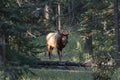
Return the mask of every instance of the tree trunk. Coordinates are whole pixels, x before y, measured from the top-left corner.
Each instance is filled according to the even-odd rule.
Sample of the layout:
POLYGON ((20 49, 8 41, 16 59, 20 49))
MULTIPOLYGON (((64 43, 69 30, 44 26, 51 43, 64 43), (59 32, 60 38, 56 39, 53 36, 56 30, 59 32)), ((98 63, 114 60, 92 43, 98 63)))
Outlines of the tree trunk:
POLYGON ((6 48, 9 44, 8 36, 7 36, 3 34, 2 37, 2 43, 0 47, 1 47, 1 52, 0 50, 1 54, 0 52, 2 59, 3 63, 6 64, 7 60, 6 55, 6 48))
POLYGON ((92 45, 92 36, 88 36, 86 39, 85 47, 86 51, 89 51, 87 52, 91 53, 93 52, 92 45))
POLYGON ((45 4, 44 11, 44 15, 45 19, 47 19, 48 21, 49 17, 49 8, 48 4, 45 4))
POLYGON ((2 38, 0 38, 0 42, 1 40, 0 45, 0 66, 3 61, 3 54, 2 43, 2 38))
POLYGON ((48 24, 50 16, 49 15, 49 8, 48 4, 45 4, 44 11, 44 16, 46 20, 45 25, 46 26, 50 25, 48 24))
POLYGON ((74 12, 75 7, 74 9, 74 7, 75 3, 74 5, 74 0, 71 0, 71 25, 75 25, 75 17, 74 14, 75 16, 74 12))
POLYGON ((68 0, 69 5, 68 6, 68 15, 69 13, 68 18, 68 23, 70 27, 71 23, 71 0, 68 0))
POLYGON ((93 53, 93 49, 92 42, 92 35, 88 35, 91 33, 90 29, 89 32, 86 34, 88 34, 87 38, 84 40, 86 41, 85 44, 85 50, 89 52, 89 53, 93 53))
POLYGON ((119 22, 118 17, 118 0, 114 0, 114 16, 115 26, 114 24, 115 28, 115 37, 116 45, 115 43, 116 50, 116 54, 115 59, 116 57, 115 61, 116 59, 116 65, 119 66, 120 66, 120 40, 119 35, 120 37, 119 30, 118 20, 119 22))
POLYGON ((0 50, 1 54, 1 59, 4 64, 6 64, 6 55, 5 57, 6 49, 6 42, 7 40, 4 34, 2 37, 2 45, 0 46, 1 48, 1 52, 0 50))
POLYGON ((58 32, 61 28, 61 24, 60 17, 60 0, 58 0, 58 32))

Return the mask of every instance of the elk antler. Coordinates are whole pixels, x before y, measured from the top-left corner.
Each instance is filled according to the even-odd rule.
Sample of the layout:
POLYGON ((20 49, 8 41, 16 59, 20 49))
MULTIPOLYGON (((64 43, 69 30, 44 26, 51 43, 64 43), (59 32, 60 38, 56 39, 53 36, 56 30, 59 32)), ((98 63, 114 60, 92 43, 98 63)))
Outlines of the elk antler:
POLYGON ((66 28, 68 27, 64 27, 64 34, 70 34, 72 28, 70 27, 66 28))
POLYGON ((64 35, 70 34, 72 28, 70 27, 66 28, 68 27, 64 26, 63 29, 59 30, 58 32, 61 34, 66 34, 64 35))

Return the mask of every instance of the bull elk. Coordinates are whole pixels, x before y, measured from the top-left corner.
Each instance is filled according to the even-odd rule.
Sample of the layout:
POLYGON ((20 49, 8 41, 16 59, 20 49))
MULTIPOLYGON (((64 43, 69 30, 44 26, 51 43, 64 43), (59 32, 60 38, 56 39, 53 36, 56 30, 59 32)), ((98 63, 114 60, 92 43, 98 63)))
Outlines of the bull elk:
POLYGON ((68 38, 69 32, 67 31, 60 31, 62 32, 59 31, 57 32, 52 33, 52 32, 47 35, 46 37, 47 51, 49 58, 50 60, 51 58, 51 56, 53 48, 57 49, 57 51, 60 61, 61 59, 62 53, 62 49, 65 47, 68 42, 68 38))

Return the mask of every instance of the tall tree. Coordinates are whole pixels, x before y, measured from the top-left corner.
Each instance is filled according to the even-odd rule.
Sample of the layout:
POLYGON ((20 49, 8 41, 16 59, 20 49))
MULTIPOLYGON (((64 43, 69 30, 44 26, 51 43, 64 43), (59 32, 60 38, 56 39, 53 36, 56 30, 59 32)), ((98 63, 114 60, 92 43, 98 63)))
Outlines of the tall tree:
POLYGON ((114 24, 115 28, 115 37, 116 45, 115 43, 116 51, 116 60, 117 66, 120 66, 120 38, 119 27, 118 20, 119 22, 118 13, 118 0, 114 0, 114 20, 115 26, 114 24))
POLYGON ((61 24, 60 15, 60 0, 58 0, 58 30, 62 29, 61 28, 61 24))

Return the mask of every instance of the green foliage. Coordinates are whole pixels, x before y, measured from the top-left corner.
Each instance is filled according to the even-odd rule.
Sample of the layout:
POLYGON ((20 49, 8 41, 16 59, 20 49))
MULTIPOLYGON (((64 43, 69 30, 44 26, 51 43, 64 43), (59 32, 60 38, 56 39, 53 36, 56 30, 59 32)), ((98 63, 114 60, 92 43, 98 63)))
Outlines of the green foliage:
MULTIPOLYGON (((28 68, 28 66, 18 66, 20 65, 16 66, 15 64, 11 66, 11 64, 7 64, 7 65, 2 67, 2 69, 5 71, 2 72, 1 70, 2 73, 0 75, 2 76, 0 78, 4 80, 20 80, 24 79, 24 75, 30 73, 31 72, 28 68)), ((12 62, 12 64, 13 64, 13 63, 12 62)))
MULTIPOLYGON (((3 74, 2 77, 4 76, 11 80, 20 79, 24 79, 22 75, 28 74, 29 70, 27 65, 32 65, 43 58, 43 54, 44 54, 46 50, 45 45, 45 34, 49 32, 50 31, 55 31, 56 29, 57 28, 53 27, 57 19, 58 14, 57 13, 57 5, 58 0, 5 0, 1 0, 0 7, 0 38, 4 35, 6 39, 6 49, 5 54, 7 61, 5 68, 2 70, 4 63, 0 65, 0 70, 3 74), (44 17, 44 7, 47 3, 49 6, 49 11, 50 19, 48 20, 47 21, 44 17)), ((94 62, 98 64, 102 64, 102 66, 95 68, 93 68, 95 80, 100 80, 111 79, 112 72, 114 71, 114 67, 105 66, 110 62, 114 62, 114 61, 113 57, 115 52, 114 43, 114 37, 115 39, 114 31, 113 22, 114 24, 113 17, 113 9, 114 5, 113 4, 113 0, 103 0, 105 1, 99 0, 61 0, 61 21, 63 26, 66 25, 70 27, 72 27, 72 31, 70 35, 69 36, 69 42, 65 48, 63 50, 63 60, 74 61, 84 61, 93 58, 94 62), (89 53, 85 47, 86 41, 90 36, 92 39, 92 46, 93 52, 89 53)), ((115 77, 120 72, 116 72, 113 76, 113 80, 115 77)), ((57 60, 59 59, 55 56, 56 57, 52 60, 57 60)), ((0 40, 0 45, 2 44, 0 40)))
MULTIPOLYGON (((34 33, 35 36, 38 37, 44 32, 42 32, 37 31, 40 29, 42 30, 41 26, 38 26, 38 23, 40 23, 40 21, 43 21, 43 18, 41 18, 41 15, 36 18, 36 16, 32 13, 35 11, 36 5, 38 5, 41 1, 37 2, 39 3, 34 2, 30 2, 32 1, 26 3, 23 1, 24 2, 19 2, 19 0, 12 0, 14 1, 6 0, 2 0, 0 4, 1 9, 0 10, 0 36, 2 36, 4 35, 6 39, 5 54, 6 62, 3 62, 3 64, 0 64, 0 71, 3 73, 1 77, 5 80, 20 80, 24 79, 23 75, 30 73, 29 67, 25 65, 33 65, 38 60, 35 55, 42 52, 40 49, 41 48, 45 47, 42 45, 37 43, 36 44, 36 39, 37 41, 40 39, 36 38, 34 40, 34 38, 29 35, 28 35, 27 31, 28 31, 32 34, 34 33), (34 26, 35 24, 37 26, 34 26), (40 50, 35 50, 38 49, 40 50), (42 46, 44 47, 40 47, 42 46), (34 25, 33 24, 34 22, 34 25)), ((42 3, 39 7, 43 6, 42 3)))
POLYGON ((113 4, 112 0, 111 1, 103 0, 105 1, 93 0, 88 0, 84 1, 85 4, 83 8, 87 11, 84 11, 82 15, 81 14, 82 19, 80 23, 81 29, 80 27, 78 31, 83 35, 83 38, 89 38, 89 36, 92 36, 92 41, 93 53, 89 53, 91 54, 93 59, 96 64, 99 64, 97 65, 101 67, 93 68, 94 74, 94 79, 97 80, 104 80, 108 79, 107 80, 111 79, 111 76, 114 70, 114 68, 112 67, 106 66, 109 62, 113 63, 113 57, 115 52, 114 43, 114 32, 112 24, 113 26, 113 11, 112 13, 113 4))
POLYGON ((119 80, 120 78, 119 74, 120 76, 120 68, 119 68, 115 70, 112 76, 112 80, 119 80))
MULTIPOLYGON (((98 68, 94 68, 93 75, 94 78, 92 79, 97 80, 111 80, 111 76, 113 75, 114 69, 113 67, 107 66, 102 66, 98 68)), ((114 80, 114 79, 113 78, 113 80, 114 80)), ((116 80, 116 79, 115 78, 115 80, 116 80)))

